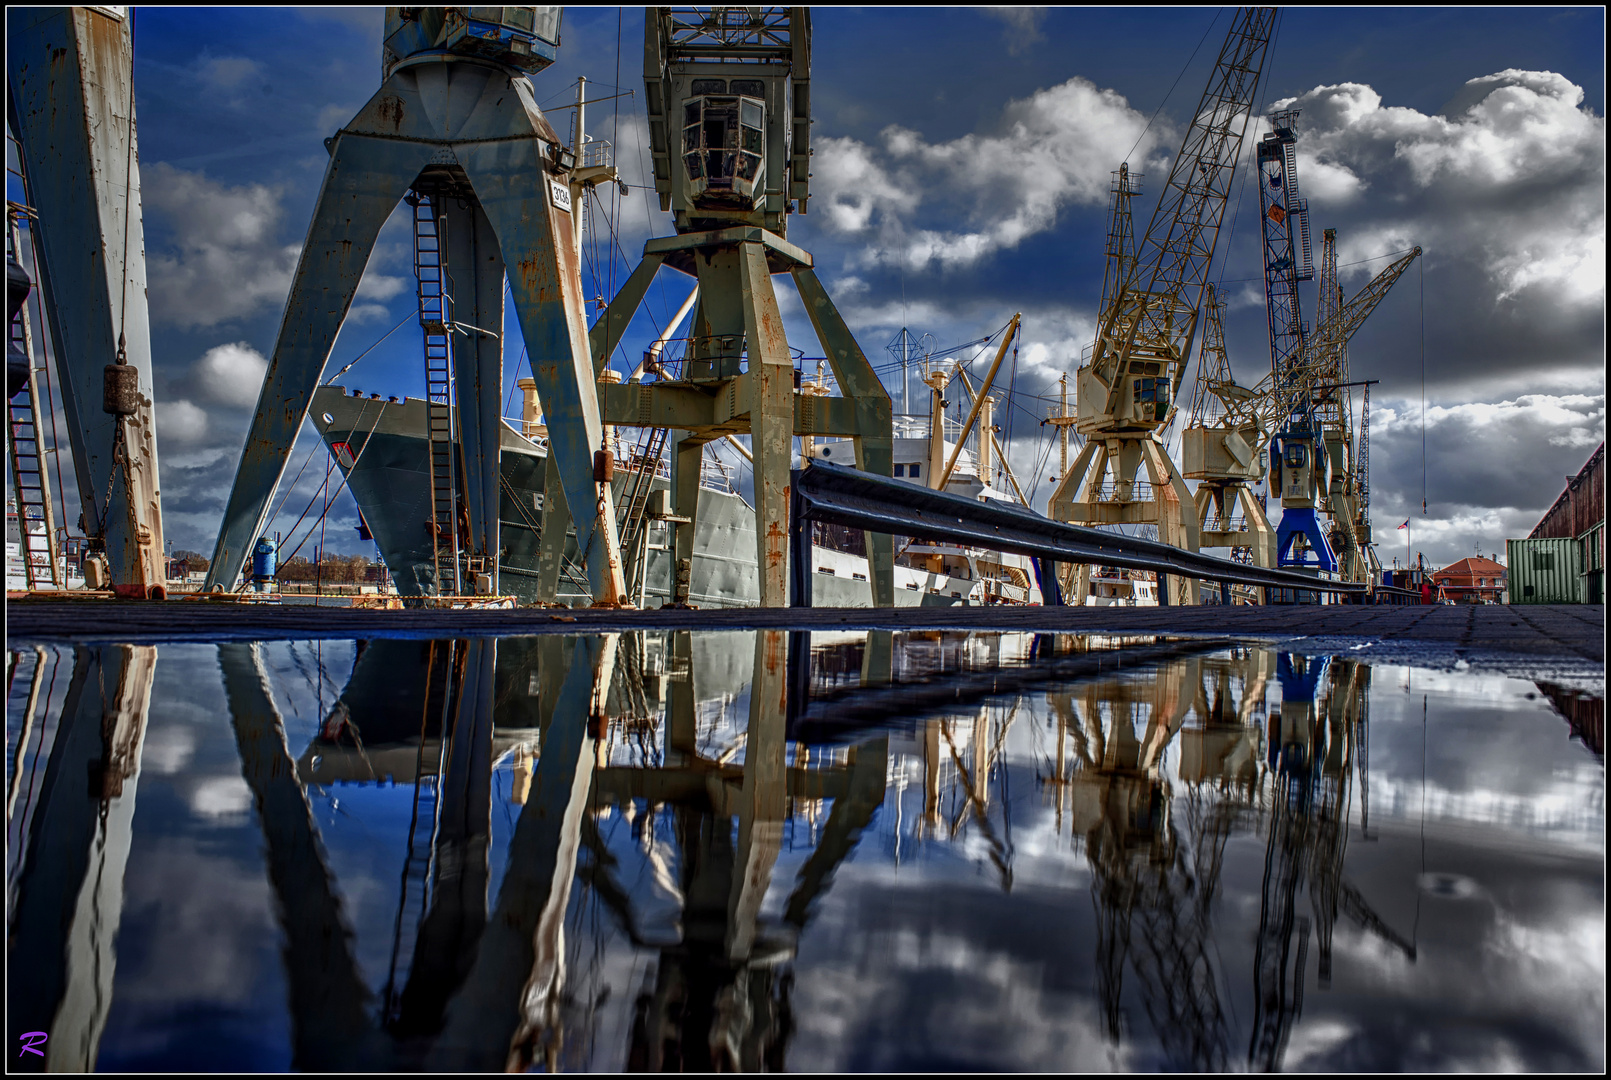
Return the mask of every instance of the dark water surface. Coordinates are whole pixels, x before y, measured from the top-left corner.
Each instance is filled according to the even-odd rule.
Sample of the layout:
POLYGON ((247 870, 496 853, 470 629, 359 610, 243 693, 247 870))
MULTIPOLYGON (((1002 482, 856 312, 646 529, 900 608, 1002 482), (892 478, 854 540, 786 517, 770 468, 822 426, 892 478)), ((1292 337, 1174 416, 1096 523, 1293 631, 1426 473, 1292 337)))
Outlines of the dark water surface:
POLYGON ((13 649, 7 707, 8 1062, 12 1068, 103 1071, 474 1070, 1603 1070, 1605 1013, 1603 683, 1584 692, 1492 676, 1380 666, 1238 645, 1072 636, 762 633, 13 649))

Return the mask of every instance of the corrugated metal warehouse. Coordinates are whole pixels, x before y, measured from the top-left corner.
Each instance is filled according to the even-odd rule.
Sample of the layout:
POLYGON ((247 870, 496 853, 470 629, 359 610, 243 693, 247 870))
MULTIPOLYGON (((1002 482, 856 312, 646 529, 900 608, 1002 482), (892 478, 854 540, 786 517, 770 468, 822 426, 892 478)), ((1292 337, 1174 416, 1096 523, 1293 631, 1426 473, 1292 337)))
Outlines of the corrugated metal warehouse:
POLYGON ((1524 541, 1507 541, 1507 559, 1510 571, 1510 599, 1511 603, 1604 603, 1605 445, 1603 441, 1576 476, 1568 478, 1566 488, 1524 541), (1576 583, 1570 591, 1558 578, 1569 570, 1576 583), (1570 541, 1571 550, 1568 554, 1557 542, 1570 541), (1562 599, 1543 599, 1546 594, 1562 599))

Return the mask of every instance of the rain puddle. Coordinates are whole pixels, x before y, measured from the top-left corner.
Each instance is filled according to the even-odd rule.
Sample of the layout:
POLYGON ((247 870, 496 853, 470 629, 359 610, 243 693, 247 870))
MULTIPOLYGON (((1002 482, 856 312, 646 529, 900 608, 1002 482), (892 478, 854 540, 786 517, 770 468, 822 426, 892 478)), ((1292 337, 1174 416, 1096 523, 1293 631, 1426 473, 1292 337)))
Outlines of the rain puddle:
POLYGON ((121 1071, 662 1070, 926 1071, 1603 1071, 1605 1006, 1603 689, 1378 665, 1225 642, 986 634, 765 632, 16 649, 8 654, 7 785, 8 1020, 12 1068, 121 1071))

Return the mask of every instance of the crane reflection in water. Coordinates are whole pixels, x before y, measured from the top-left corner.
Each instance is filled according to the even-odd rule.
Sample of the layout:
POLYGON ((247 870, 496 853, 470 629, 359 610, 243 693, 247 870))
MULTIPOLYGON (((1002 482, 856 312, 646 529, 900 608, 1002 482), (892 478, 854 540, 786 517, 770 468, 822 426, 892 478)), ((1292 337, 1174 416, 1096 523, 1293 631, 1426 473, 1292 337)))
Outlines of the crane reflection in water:
MULTIPOLYGON (((1412 966, 1420 959, 1415 937, 1344 872, 1350 835, 1369 836, 1369 667, 1230 642, 1064 635, 755 633, 722 635, 677 633, 360 643, 348 681, 299 752, 293 749, 260 644, 220 644, 215 651, 241 776, 250 792, 283 946, 293 1068, 318 1071, 626 1068, 632 1071, 783 1070, 806 1022, 796 980, 803 945, 843 929, 819 926, 848 864, 971 868, 972 887, 1021 892, 1018 836, 1050 834, 1090 881, 1059 900, 1092 909, 1040 934, 1090 934, 1088 981, 1101 1037, 1116 1049, 1145 1041, 1160 1068, 1280 1070, 1308 986, 1331 986, 1333 929, 1345 921, 1412 966), (385 912, 346 896, 314 806, 321 793, 378 783, 406 802, 405 825, 380 840, 401 847, 401 870, 385 912), (1232 841, 1263 849, 1255 933, 1247 934, 1219 897, 1232 841), (514 811, 506 845, 493 843, 500 798, 514 811), (385 940, 382 976, 359 962, 385 940), (1249 942, 1248 956, 1225 956, 1228 941, 1249 942)), ((10 1026, 52 1032, 47 1069, 92 1068, 111 1004, 124 872, 157 649, 104 645, 76 650, 43 777, 18 801, 34 713, 66 654, 12 654, 12 684, 23 671, 30 685, 9 779, 10 1026)))

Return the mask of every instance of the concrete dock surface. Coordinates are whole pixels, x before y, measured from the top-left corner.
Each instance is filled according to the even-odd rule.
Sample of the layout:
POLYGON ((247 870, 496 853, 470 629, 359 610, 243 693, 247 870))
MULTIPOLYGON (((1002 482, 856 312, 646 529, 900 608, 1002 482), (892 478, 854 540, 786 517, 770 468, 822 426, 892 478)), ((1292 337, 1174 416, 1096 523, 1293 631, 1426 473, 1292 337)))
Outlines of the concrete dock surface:
POLYGON ((447 638, 676 630, 717 631, 768 629, 815 631, 867 630, 1158 635, 1174 637, 1228 637, 1286 642, 1304 639, 1430 648, 1437 655, 1504 654, 1584 662, 1604 668, 1605 610, 1603 605, 1336 606, 1074 607, 1008 606, 971 607, 606 610, 557 608, 377 610, 304 605, 234 604, 188 601, 168 602, 24 600, 7 603, 7 644, 145 643, 307 639, 447 638))

